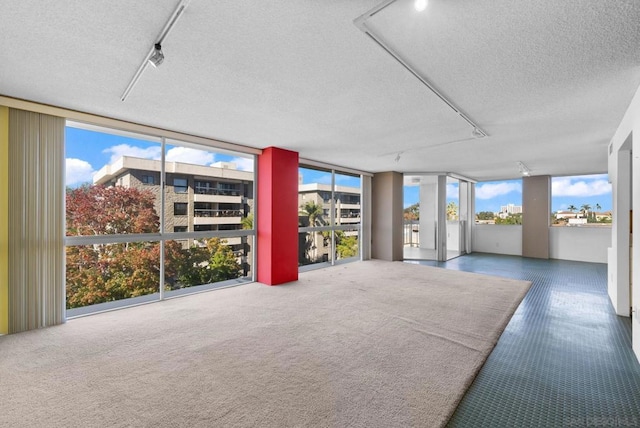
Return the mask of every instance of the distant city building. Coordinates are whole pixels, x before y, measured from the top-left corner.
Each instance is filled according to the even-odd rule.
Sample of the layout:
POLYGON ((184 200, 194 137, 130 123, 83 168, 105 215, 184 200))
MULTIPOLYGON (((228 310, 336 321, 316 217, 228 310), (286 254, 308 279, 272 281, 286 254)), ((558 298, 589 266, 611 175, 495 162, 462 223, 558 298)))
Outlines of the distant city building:
POLYGON ((504 206, 501 206, 500 211, 497 215, 499 217, 503 219, 507 218, 509 215, 516 214, 522 214, 523 210, 522 211, 522 206, 520 206, 513 204, 508 204, 504 206))
POLYGON ((522 206, 518 206, 514 204, 507 204, 509 205, 501 206, 500 211, 509 214, 517 214, 522 213, 522 206))

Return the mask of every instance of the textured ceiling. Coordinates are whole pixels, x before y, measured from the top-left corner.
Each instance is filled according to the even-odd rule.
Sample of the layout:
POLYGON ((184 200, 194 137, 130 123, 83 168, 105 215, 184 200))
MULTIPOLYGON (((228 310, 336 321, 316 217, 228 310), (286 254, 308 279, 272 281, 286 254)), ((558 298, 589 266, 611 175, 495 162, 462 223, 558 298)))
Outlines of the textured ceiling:
POLYGON ((379 4, 378 0, 340 0, 216 1, 192 0, 163 45, 166 61, 157 69, 149 67, 124 103, 120 101, 121 94, 176 6, 177 1, 0 1, 0 90, 1 94, 259 148, 273 145, 297 151, 302 157, 367 171, 452 172, 480 180, 518 177, 517 161, 523 161, 535 174, 562 175, 607 172, 607 145, 640 83, 640 3, 636 0, 548 0, 526 1, 500 0, 431 0, 425 13, 416 13, 410 0, 398 0, 366 22, 490 135, 474 140, 469 125, 353 24, 353 20, 379 4))

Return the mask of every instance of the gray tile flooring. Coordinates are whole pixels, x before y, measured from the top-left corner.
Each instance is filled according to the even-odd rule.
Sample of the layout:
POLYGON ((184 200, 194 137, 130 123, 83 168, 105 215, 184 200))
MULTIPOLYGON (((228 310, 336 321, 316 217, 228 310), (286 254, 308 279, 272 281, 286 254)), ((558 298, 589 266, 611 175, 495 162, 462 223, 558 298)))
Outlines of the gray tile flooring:
POLYGON ((426 265, 533 281, 533 285, 514 315, 496 346, 449 422, 449 427, 527 427, 640 426, 640 366, 631 349, 631 319, 616 316, 607 295, 607 267, 603 264, 553 260, 543 260, 476 253, 445 262, 417 262, 426 265))

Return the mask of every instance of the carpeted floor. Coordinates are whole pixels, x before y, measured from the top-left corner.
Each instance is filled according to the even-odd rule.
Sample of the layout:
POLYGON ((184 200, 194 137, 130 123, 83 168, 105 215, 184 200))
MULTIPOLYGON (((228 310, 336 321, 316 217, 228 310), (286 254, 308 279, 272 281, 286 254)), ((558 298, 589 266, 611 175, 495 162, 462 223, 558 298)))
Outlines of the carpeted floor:
POLYGON ((302 273, 298 282, 274 287, 251 284, 78 319, 57 327, 0 337, 0 426, 164 426, 258 426, 263 427, 306 426, 367 427, 444 426, 530 286, 528 282, 400 263, 365 261, 302 273))

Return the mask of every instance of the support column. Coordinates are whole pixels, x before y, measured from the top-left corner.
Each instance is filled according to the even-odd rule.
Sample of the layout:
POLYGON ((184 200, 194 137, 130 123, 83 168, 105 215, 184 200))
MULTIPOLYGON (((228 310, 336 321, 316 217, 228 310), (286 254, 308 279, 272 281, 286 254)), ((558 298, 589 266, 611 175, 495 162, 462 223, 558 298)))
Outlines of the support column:
POLYGON ((0 334, 8 334, 9 315, 8 276, 8 232, 9 182, 9 132, 8 128, 9 116, 9 108, 4 106, 0 106, 0 334))
POLYGON ((257 251, 257 281, 271 286, 298 280, 298 153, 269 146, 258 158, 257 251))
POLYGON ((372 258, 391 261, 398 261, 403 259, 403 188, 403 177, 401 173, 395 172, 375 173, 372 180, 372 243, 371 254, 372 258))

